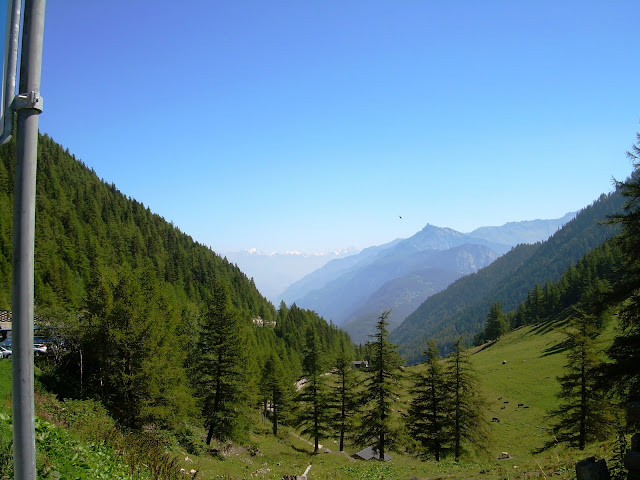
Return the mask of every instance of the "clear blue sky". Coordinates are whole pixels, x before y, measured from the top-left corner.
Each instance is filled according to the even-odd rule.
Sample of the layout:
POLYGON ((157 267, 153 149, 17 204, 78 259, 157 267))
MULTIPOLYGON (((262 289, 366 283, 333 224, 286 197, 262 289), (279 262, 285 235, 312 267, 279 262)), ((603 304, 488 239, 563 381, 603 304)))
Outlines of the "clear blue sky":
POLYGON ((611 188, 612 176, 623 180, 632 170, 626 154, 640 128, 639 1, 629 1, 305 1, 270 1, 63 0, 47 2, 42 86, 45 108, 39 127, 127 195, 137 199, 199 241, 220 252, 245 249, 314 251, 368 246, 411 235, 429 223, 462 231, 519 220, 556 217, 583 207, 611 188))

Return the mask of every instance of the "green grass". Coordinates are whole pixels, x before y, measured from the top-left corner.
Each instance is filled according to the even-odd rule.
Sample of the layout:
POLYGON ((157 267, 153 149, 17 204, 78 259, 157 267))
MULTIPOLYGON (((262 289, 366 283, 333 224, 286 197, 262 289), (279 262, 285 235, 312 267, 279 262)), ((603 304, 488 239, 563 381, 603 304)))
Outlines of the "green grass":
MULTIPOLYGON (((133 468, 125 463, 109 444, 101 440, 91 441, 78 430, 61 428, 60 423, 64 424, 64 415, 82 428, 84 419, 85 428, 94 433, 105 423, 105 416, 99 414, 100 410, 93 407, 96 402, 87 401, 63 404, 57 401, 51 396, 36 395, 37 411, 45 414, 52 421, 55 417, 56 422, 48 421, 41 416, 37 416, 35 422, 37 479, 106 479, 115 480, 150 479, 151 477, 146 468, 133 468)), ((13 479, 11 396, 11 360, 0 360, 0 480, 13 479)))
POLYGON ((556 404, 555 394, 558 390, 557 376, 561 375, 565 359, 564 353, 558 347, 564 339, 563 335, 554 329, 544 332, 539 332, 533 327, 523 327, 506 336, 498 342, 483 349, 473 356, 473 363, 479 375, 483 391, 490 404, 490 416, 500 419, 500 423, 493 423, 494 443, 493 456, 497 457, 503 451, 509 452, 512 456, 521 457, 541 448, 550 437, 546 430, 549 425, 545 417, 556 404), (529 408, 517 407, 521 404, 529 408))
MULTIPOLYGON (((260 454, 254 458, 241 453, 233 454, 224 460, 211 459, 201 460, 199 466, 204 479, 213 478, 217 475, 227 475, 219 478, 251 478, 280 479, 283 474, 301 474, 308 464, 314 464, 308 479, 407 479, 413 477, 420 479, 450 479, 561 478, 574 478, 574 463, 594 454, 597 458, 610 458, 614 441, 589 446, 584 452, 559 445, 535 454, 550 438, 548 412, 556 406, 557 378, 562 372, 566 357, 563 348, 564 336, 560 330, 564 324, 560 321, 542 326, 528 326, 509 333, 493 344, 473 350, 472 362, 477 372, 482 390, 489 403, 487 418, 499 418, 500 423, 492 423, 492 438, 487 456, 455 463, 449 459, 441 462, 423 462, 410 456, 392 452, 393 461, 386 463, 355 461, 342 454, 334 452, 312 455, 310 445, 297 439, 284 427, 282 438, 275 440, 268 432, 268 428, 252 436, 252 442, 259 447, 260 454), (507 460, 496 459, 504 450, 512 456, 507 460), (518 407, 519 402, 528 407, 518 407)), ((613 325, 603 334, 603 344, 607 344, 613 336, 613 325)), ((398 409, 406 409, 408 395, 403 391, 398 409)), ((324 447, 331 449, 336 446, 329 440, 324 447)), ((406 369, 407 373, 422 368, 418 366, 406 369)))
MULTIPOLYGON (((564 344, 565 335, 560 330, 566 325, 562 320, 545 325, 522 327, 506 335, 497 342, 484 348, 480 348, 472 357, 474 366, 478 372, 484 394, 489 401, 491 417, 499 418, 500 423, 493 423, 495 456, 504 450, 517 457, 529 456, 552 438, 547 430, 551 424, 547 414, 558 405, 556 395, 559 390, 557 377, 562 375, 566 359, 564 344), (529 408, 517 407, 522 404, 529 408)), ((613 337, 614 327, 613 322, 603 333, 601 342, 603 346, 608 345, 613 337)))
MULTIPOLYGON (((489 403, 486 416, 499 418, 500 423, 491 423, 492 433, 488 455, 455 463, 450 459, 440 462, 423 462, 412 456, 394 452, 392 461, 387 463, 357 461, 338 451, 334 440, 324 440, 324 449, 332 452, 313 455, 311 444, 286 427, 282 427, 279 439, 270 435, 270 424, 262 422, 256 413, 255 422, 258 426, 244 445, 217 446, 224 453, 214 456, 194 455, 175 445, 173 450, 185 471, 198 470, 197 478, 202 480, 219 479, 281 479, 284 474, 300 474, 312 463, 309 479, 362 480, 406 480, 413 477, 420 479, 441 479, 574 478, 573 467, 576 461, 594 455, 599 458, 610 458, 614 441, 591 445, 583 452, 559 445, 535 454, 550 438, 548 412, 556 406, 557 378, 562 372, 566 357, 562 347, 564 336, 561 332, 562 321, 542 326, 528 326, 513 331, 491 345, 475 349, 471 358, 483 392, 489 403), (512 456, 507 460, 496 460, 504 450, 512 456), (520 402, 529 408, 517 407, 520 402)), ((112 450, 99 442, 87 440, 89 434, 100 429, 107 431, 112 427, 110 421, 96 404, 71 403, 62 406, 49 396, 47 402, 40 399, 38 411, 42 418, 48 416, 51 422, 38 421, 38 446, 39 478, 128 478, 126 467, 112 450), (55 418, 76 426, 68 432, 55 425, 55 418)), ((10 438, 10 361, 0 361, 0 446, 10 438)), ((609 343, 615 330, 612 324, 603 335, 603 345, 609 343)), ((397 410, 406 410, 407 394, 403 392, 397 410)), ((348 453, 356 452, 356 447, 347 446, 348 453)), ((205 432, 196 432, 202 443, 205 432)), ((406 368, 407 374, 422 367, 406 368)), ((2 448, 0 448, 0 469, 2 465, 2 448)))

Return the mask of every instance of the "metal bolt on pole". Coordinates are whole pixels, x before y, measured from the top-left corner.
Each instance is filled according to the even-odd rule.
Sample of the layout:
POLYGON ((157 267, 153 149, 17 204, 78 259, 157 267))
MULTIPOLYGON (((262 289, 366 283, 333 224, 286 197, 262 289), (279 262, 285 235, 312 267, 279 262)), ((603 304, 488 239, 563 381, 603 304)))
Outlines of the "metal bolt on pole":
POLYGON ((41 112, 40 86, 45 4, 45 0, 25 0, 21 58, 19 94, 14 101, 14 109, 18 111, 16 141, 16 177, 14 195, 13 266, 12 289, 12 328, 13 346, 12 380, 14 475, 15 480, 36 480, 35 449, 34 362, 33 354, 34 298, 35 195, 38 133, 38 116, 41 112))

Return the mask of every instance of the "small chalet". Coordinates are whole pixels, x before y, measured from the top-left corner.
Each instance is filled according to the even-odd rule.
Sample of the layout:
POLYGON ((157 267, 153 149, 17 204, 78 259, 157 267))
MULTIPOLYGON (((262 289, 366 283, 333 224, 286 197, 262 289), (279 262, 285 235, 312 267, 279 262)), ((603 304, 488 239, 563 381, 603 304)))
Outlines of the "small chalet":
MULTIPOLYGON (((375 452, 373 446, 370 446, 358 452, 351 455, 352 459, 353 458, 364 460, 370 460, 375 459, 376 461, 379 457, 379 453, 375 452)), ((384 456, 384 461, 389 461, 393 458, 391 456, 385 453, 384 456)))
POLYGON ((352 368, 357 369, 367 370, 369 368, 369 364, 368 361, 363 360, 361 361, 353 361, 352 364, 352 368))

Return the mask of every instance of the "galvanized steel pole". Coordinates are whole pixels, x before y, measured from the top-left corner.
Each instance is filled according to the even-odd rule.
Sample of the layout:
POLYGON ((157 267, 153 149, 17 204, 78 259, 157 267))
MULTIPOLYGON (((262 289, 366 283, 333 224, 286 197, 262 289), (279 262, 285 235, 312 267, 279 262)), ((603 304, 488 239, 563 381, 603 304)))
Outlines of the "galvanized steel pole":
POLYGON ((21 0, 10 0, 8 4, 6 34, 6 40, 3 65, 5 70, 4 73, 4 81, 2 85, 2 102, 0 105, 0 113, 2 114, 3 120, 0 125, 0 144, 7 143, 11 137, 13 126, 13 113, 12 104, 15 95, 17 68, 17 62, 20 26, 21 4, 21 0))
POLYGON ((34 305, 34 267, 35 199, 38 131, 38 116, 41 111, 40 88, 45 0, 26 0, 24 10, 19 95, 14 106, 18 113, 16 139, 16 177, 14 193, 13 262, 12 293, 12 338, 13 362, 12 367, 14 478, 18 480, 36 480, 35 450, 33 329, 34 305))

